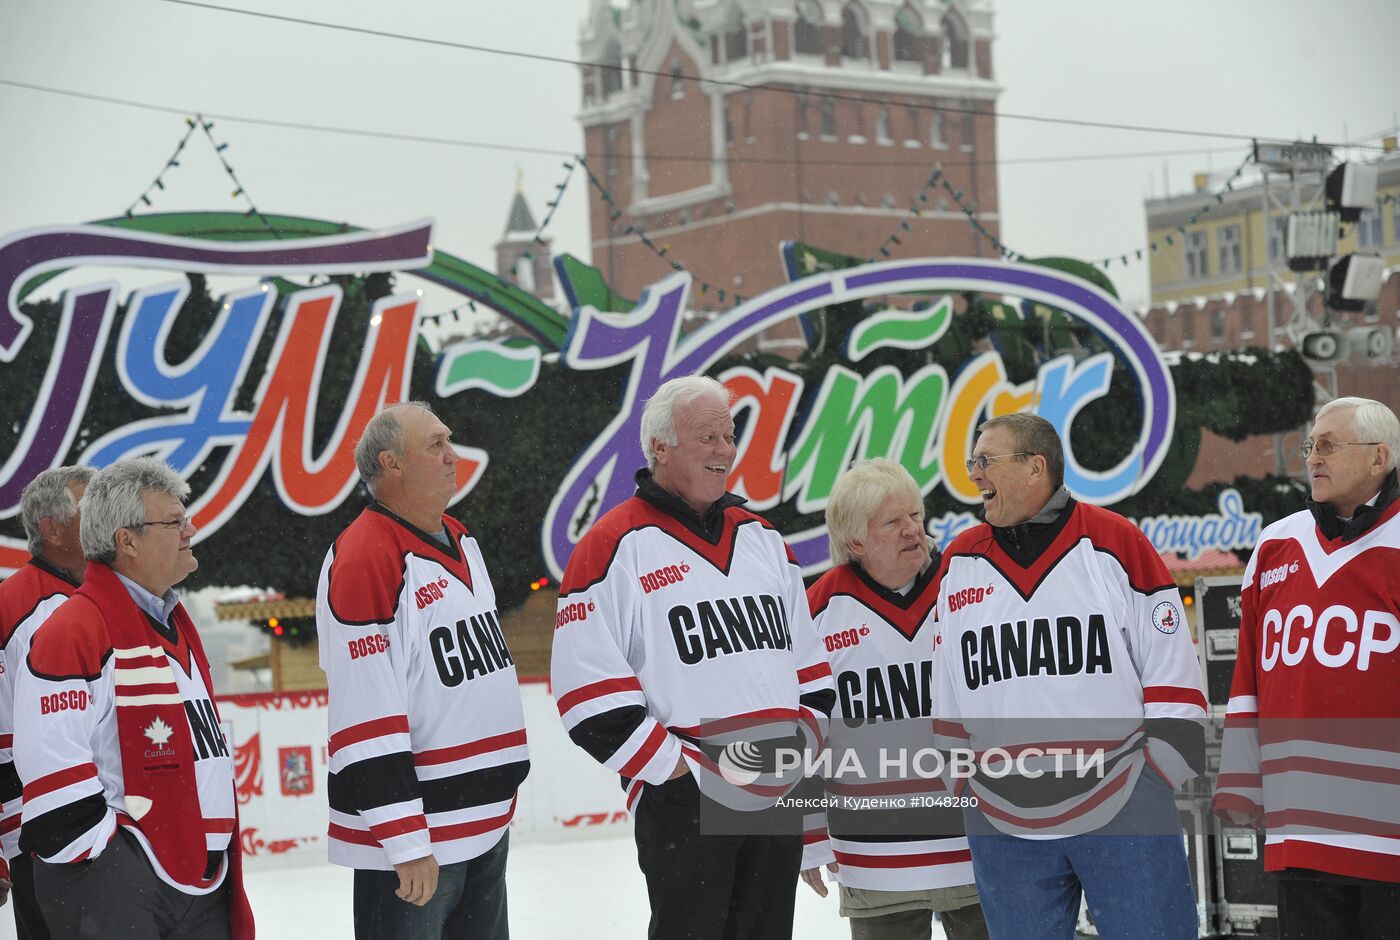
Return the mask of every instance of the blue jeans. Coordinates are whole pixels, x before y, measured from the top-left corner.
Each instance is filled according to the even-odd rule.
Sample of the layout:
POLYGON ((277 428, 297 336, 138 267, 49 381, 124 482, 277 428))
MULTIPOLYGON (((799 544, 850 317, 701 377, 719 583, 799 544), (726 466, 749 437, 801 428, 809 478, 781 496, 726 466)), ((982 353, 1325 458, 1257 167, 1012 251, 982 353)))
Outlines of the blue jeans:
POLYGON ((420 908, 396 897, 399 881, 397 872, 357 869, 354 874, 354 923, 356 940, 509 940, 505 874, 509 837, 508 830, 493 848, 477 858, 441 867, 434 896, 420 908))
POLYGON ((1130 798, 1114 820, 1094 833, 1049 840, 1033 840, 997 833, 978 809, 966 811, 965 819, 979 897, 992 938, 1072 939, 1083 892, 1100 936, 1109 940, 1196 940, 1197 914, 1183 838, 1171 789, 1151 768, 1144 768, 1130 798))

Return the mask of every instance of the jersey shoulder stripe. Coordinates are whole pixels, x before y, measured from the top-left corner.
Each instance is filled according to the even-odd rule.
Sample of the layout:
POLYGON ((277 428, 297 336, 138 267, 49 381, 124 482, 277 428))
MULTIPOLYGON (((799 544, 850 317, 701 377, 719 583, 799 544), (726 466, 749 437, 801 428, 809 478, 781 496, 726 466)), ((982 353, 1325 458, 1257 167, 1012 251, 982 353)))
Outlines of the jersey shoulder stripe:
POLYGON ((69 597, 76 591, 75 586, 53 574, 31 561, 22 567, 13 575, 0 583, 0 649, 7 645, 17 628, 28 619, 41 604, 55 596, 69 597))
POLYGON ((944 561, 944 574, 957 557, 979 558, 999 572, 1027 602, 1062 562, 1074 552, 1081 542, 1088 542, 1093 551, 1111 557, 1122 571, 1134 592, 1147 595, 1174 587, 1174 582, 1161 558, 1144 534, 1123 516, 1098 507, 1076 502, 1071 510, 1074 514, 1042 554, 1029 567, 1023 567, 1013 560, 992 535, 991 526, 979 526, 957 537, 949 549, 944 561))
POLYGON ((813 618, 819 617, 836 597, 851 597, 908 639, 912 640, 938 600, 938 567, 932 565, 916 579, 914 587, 905 595, 885 590, 852 565, 842 564, 830 570, 808 589, 808 600, 813 618))
MULTIPOLYGON (((728 575, 732 564, 739 531, 746 525, 755 524, 766 530, 781 543, 781 538, 773 527, 761 517, 736 507, 726 509, 718 540, 712 543, 670 514, 639 497, 634 496, 615 507, 599 519, 582 538, 571 555, 561 585, 561 597, 585 590, 605 579, 623 542, 628 535, 646 530, 653 530, 680 543, 708 562, 723 574, 728 575)), ((791 551, 784 546, 789 560, 794 561, 791 551)))
POLYGON ((470 536, 465 526, 450 516, 443 515, 443 522, 456 548, 455 552, 446 551, 438 542, 383 512, 370 506, 337 539, 333 546, 327 595, 332 614, 339 623, 353 626, 386 623, 394 619, 403 588, 407 558, 415 555, 439 565, 473 591, 473 576, 461 543, 470 536))
POLYGON ((104 665, 112 654, 112 644, 101 612, 93 601, 85 595, 76 594, 59 606, 35 635, 28 657, 28 667, 35 676, 53 681, 79 680, 94 681, 101 675, 104 665))

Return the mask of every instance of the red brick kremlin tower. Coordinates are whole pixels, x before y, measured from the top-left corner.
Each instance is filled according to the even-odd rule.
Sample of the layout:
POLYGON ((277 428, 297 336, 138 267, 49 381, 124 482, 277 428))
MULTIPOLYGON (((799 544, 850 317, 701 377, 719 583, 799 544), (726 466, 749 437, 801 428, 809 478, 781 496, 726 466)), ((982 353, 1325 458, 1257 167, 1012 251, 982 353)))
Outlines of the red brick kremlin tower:
POLYGON ((999 90, 991 70, 992 16, 988 0, 592 0, 580 41, 580 59, 612 68, 583 67, 581 117, 590 167, 608 190, 614 205, 590 187, 591 260, 618 291, 629 297, 671 273, 671 260, 682 262, 697 278, 694 307, 726 310, 735 295, 752 296, 786 281, 779 244, 792 238, 862 258, 875 256, 891 232, 901 237, 891 256, 997 255, 987 239, 975 231, 950 193, 934 189, 916 218, 908 208, 938 165, 987 231, 1000 235, 994 113, 999 90), (667 254, 661 259, 629 226, 640 229, 667 254), (704 296, 697 291, 701 279, 713 285, 704 296))

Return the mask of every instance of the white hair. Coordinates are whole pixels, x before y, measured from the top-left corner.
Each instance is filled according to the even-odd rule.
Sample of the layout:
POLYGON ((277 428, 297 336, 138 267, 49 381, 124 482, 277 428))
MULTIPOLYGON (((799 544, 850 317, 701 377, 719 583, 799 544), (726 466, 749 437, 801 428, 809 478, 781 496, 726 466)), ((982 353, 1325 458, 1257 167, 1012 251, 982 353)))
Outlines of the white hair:
POLYGON ((1318 411, 1314 421, 1319 420, 1326 414, 1345 408, 1353 409, 1352 418, 1355 432, 1359 441, 1373 442, 1387 445, 1389 453, 1388 471, 1396 468, 1400 452, 1400 420, 1392 410, 1378 401, 1357 397, 1341 397, 1324 404, 1318 411))
POLYGON ((162 493, 173 497, 183 504, 189 493, 189 485, 169 466, 155 457, 123 459, 97 472, 89 482, 81 502, 80 541, 85 559, 111 564, 116 558, 115 534, 119 528, 136 528, 146 522, 144 496, 146 492, 162 493))
POLYGON ((722 402, 726 409, 732 404, 732 395, 728 388, 709 376, 698 375, 677 378, 664 383, 646 403, 641 418, 640 436, 642 448, 651 469, 656 469, 656 455, 651 443, 655 439, 671 447, 679 443, 679 439, 675 424, 675 413, 678 408, 701 399, 712 398, 722 402))
POLYGON ((80 508, 69 487, 74 484, 88 484, 96 471, 89 466, 65 466, 42 471, 21 492, 20 509, 23 527, 27 537, 29 553, 35 557, 42 553, 45 540, 39 524, 43 518, 52 518, 60 525, 70 524, 80 508))
POLYGON ((398 417, 399 410, 410 408, 417 408, 437 417, 428 402, 415 400, 387 405, 371 418, 355 448, 354 456, 358 472, 371 494, 375 493, 377 482, 383 471, 378 455, 387 452, 401 458, 405 452, 405 443, 402 425, 398 417))
POLYGON ((832 562, 838 565, 850 563, 854 557, 849 546, 852 541, 864 541, 868 538, 870 520, 890 496, 904 496, 922 507, 922 497, 916 482, 904 466, 885 457, 856 463, 838 479, 833 488, 825 512, 832 562))

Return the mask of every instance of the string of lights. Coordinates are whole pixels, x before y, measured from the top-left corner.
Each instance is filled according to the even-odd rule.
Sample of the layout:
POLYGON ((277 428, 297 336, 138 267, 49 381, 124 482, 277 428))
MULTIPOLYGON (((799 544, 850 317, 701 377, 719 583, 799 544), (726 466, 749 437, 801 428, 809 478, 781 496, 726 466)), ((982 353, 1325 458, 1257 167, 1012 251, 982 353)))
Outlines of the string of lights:
POLYGON ((173 151, 151 183, 146 188, 141 195, 128 206, 124 213, 127 218, 132 218, 138 205, 152 207, 152 191, 165 191, 164 177, 170 170, 180 166, 179 159, 196 127, 196 122, 187 116, 185 120, 187 127, 173 151))
POLYGON ((607 188, 588 165, 586 158, 580 155, 575 158, 587 175, 590 183, 602 199, 609 213, 609 225, 622 221, 627 223, 623 231, 624 236, 635 235, 643 245, 675 271, 686 271, 692 274, 700 296, 708 296, 713 289, 717 303, 724 304, 728 298, 735 307, 747 299, 741 295, 719 287, 700 277, 675 258, 669 257, 670 247, 668 243, 656 243, 641 226, 640 221, 621 208, 607 188))
POLYGON ((229 145, 226 141, 221 143, 213 135, 214 122, 205 118, 204 114, 198 114, 197 120, 224 170, 232 181, 235 187, 231 194, 231 198, 243 197, 248 206, 245 216, 255 217, 274 238, 282 238, 281 233, 274 227, 257 207, 225 155, 229 145))

